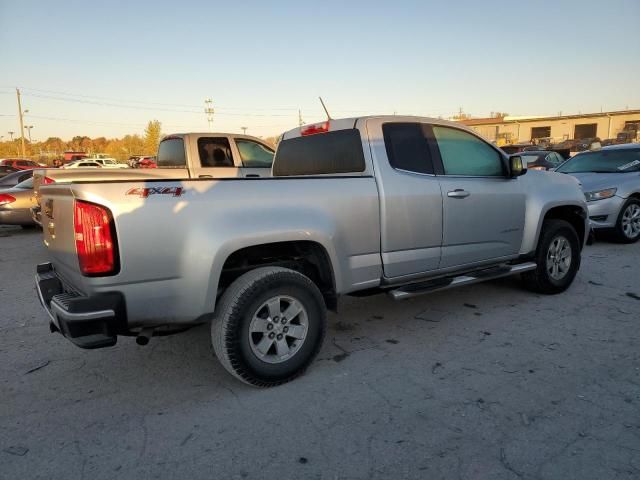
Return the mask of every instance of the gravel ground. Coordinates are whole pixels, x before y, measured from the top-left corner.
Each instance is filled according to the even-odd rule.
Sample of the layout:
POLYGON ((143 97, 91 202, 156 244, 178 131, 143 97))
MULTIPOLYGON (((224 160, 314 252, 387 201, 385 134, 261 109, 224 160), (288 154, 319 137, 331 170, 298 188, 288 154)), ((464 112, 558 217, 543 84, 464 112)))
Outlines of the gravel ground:
POLYGON ((33 285, 34 264, 47 259, 38 231, 0 228, 0 479, 164 478, 215 479, 237 478, 400 479, 640 479, 640 274, 640 245, 624 246, 601 242, 585 249, 582 269, 569 292, 548 298, 520 290, 518 279, 506 279, 434 294, 397 303, 382 295, 365 299, 343 298, 339 315, 331 315, 328 336, 321 353, 306 375, 290 384, 267 390, 252 389, 232 379, 213 357, 206 325, 177 336, 154 338, 148 346, 139 348, 131 338, 122 338, 114 348, 91 351, 80 350, 59 335, 49 334, 46 316, 38 304, 33 285))

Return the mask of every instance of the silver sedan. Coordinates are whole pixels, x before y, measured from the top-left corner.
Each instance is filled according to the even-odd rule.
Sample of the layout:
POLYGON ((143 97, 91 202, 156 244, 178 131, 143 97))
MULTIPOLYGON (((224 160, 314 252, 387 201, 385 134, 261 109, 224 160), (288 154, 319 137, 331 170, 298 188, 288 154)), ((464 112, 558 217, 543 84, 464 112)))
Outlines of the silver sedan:
POLYGON ((31 214, 31 207, 35 205, 35 200, 33 194, 33 178, 28 179, 10 188, 0 190, 0 224, 17 225, 21 225, 24 227, 36 226, 31 214))
POLYGON ((632 243, 640 240, 640 143, 604 147, 598 150, 578 154, 560 166, 556 171, 572 175, 580 181, 588 204, 590 222, 593 229, 610 231, 616 240, 622 243, 632 243))

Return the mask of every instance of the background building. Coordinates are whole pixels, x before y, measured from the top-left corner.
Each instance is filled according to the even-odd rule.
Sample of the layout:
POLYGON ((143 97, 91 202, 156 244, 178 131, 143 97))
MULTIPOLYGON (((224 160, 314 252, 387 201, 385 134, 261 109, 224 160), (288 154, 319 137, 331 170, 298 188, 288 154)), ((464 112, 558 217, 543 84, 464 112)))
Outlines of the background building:
POLYGON ((571 139, 582 139, 598 137, 602 140, 609 139, 615 139, 622 131, 640 130, 640 109, 597 113, 547 117, 522 117, 500 116, 489 118, 471 118, 458 120, 489 140, 501 145, 529 142, 536 139, 548 139, 553 143, 557 143, 571 139))

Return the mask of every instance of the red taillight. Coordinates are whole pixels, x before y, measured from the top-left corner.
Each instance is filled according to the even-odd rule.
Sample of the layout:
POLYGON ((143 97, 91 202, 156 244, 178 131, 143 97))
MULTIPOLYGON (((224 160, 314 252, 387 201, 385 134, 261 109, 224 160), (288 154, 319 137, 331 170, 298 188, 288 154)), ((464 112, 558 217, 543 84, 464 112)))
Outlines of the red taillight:
POLYGON ((329 131, 330 123, 331 122, 327 121, 322 123, 306 126, 301 128, 301 136, 314 135, 314 134, 325 133, 329 131))
POLYGON ((0 206, 12 203, 16 201, 16 198, 11 195, 7 194, 0 194, 0 206))
POLYGON ((42 182, 43 185, 47 185, 50 184, 55 183, 55 180, 51 179, 53 178, 48 177, 44 176, 46 177, 43 177, 42 182))
POLYGON ((78 256, 81 273, 86 276, 92 276, 107 275, 116 273, 116 249, 112 232, 112 216, 107 208, 94 204, 82 201, 75 201, 74 223, 76 250, 78 256))

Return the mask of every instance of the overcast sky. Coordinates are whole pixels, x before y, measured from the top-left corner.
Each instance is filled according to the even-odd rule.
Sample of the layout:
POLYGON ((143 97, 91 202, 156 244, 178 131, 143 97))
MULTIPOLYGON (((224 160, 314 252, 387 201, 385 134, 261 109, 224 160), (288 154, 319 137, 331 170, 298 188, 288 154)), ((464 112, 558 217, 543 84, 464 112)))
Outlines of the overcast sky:
POLYGON ((461 109, 475 116, 488 116, 493 110, 518 115, 540 115, 640 108, 640 55, 639 50, 640 0, 528 1, 464 0, 448 1, 254 1, 119 2, 0 0, 0 136, 18 130, 15 86, 23 91, 23 104, 35 140, 57 135, 66 139, 74 135, 108 136, 142 132, 148 119, 161 120, 164 133, 208 129, 203 102, 208 96, 214 100, 214 130, 238 132, 245 125, 253 135, 269 136, 297 126, 299 108, 306 123, 323 119, 317 96, 322 95, 333 117, 391 113, 449 117, 461 109))

